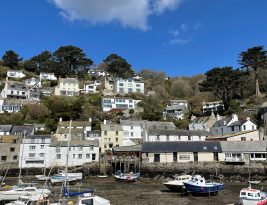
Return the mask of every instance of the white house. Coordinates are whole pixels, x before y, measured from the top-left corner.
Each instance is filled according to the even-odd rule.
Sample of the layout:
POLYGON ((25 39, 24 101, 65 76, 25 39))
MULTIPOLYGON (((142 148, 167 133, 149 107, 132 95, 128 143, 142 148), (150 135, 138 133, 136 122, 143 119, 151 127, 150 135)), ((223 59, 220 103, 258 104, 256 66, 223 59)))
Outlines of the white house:
POLYGON ((130 109, 134 109, 138 106, 137 104, 142 101, 140 100, 135 100, 131 98, 125 97, 102 97, 101 102, 102 111, 106 112, 111 110, 114 109, 123 109, 121 110, 130 109))
POLYGON ((27 88, 24 83, 19 82, 15 81, 10 81, 6 80, 5 83, 5 85, 1 92, 1 97, 4 98, 9 98, 22 99, 26 99, 28 95, 29 90, 27 88))
POLYGON ((66 96, 79 96, 79 90, 80 92, 79 86, 79 82, 77 78, 59 78, 59 82, 57 86, 55 88, 55 95, 66 96))
MULTIPOLYGON (((97 141, 92 141, 76 139, 72 139, 70 142, 68 166, 81 166, 85 164, 85 163, 98 162, 99 160, 99 145, 97 141)), ((61 141, 63 142, 51 140, 53 141, 52 142, 49 147, 49 152, 47 161, 49 162, 49 166, 51 167, 58 166, 65 166, 66 162, 66 158, 68 150, 68 142, 66 141, 61 141)))
POLYGON ((98 86, 101 85, 101 82, 95 81, 92 83, 84 85, 85 94, 86 92, 87 94, 90 93, 94 93, 98 92, 97 89, 98 86))
POLYGON ((39 76, 40 80, 40 81, 45 80, 57 80, 57 78, 54 73, 51 73, 41 72, 39 76))
POLYGON ((26 79, 25 81, 25 85, 31 88, 41 88, 41 81, 39 79, 32 77, 34 78, 26 79))
POLYGON ((158 142, 177 141, 205 141, 206 138, 211 135, 209 132, 203 131, 198 131, 180 130, 170 130, 160 129, 162 130, 156 129, 150 129, 152 130, 148 130, 147 139, 146 141, 151 142, 158 142))
POLYGON ((113 92, 116 93, 124 94, 129 93, 144 93, 144 82, 143 82, 139 80, 135 80, 131 78, 126 79, 118 78, 114 80, 113 92))
POLYGON ((187 100, 170 100, 170 104, 166 106, 166 107, 163 112, 163 117, 165 120, 167 116, 169 116, 178 119, 184 119, 184 115, 188 112, 188 104, 187 100))
POLYGON ((236 114, 232 114, 232 116, 224 118, 214 123, 215 124, 211 127, 211 131, 213 135, 223 135, 229 133, 241 132, 244 131, 257 130, 257 127, 255 123, 251 121, 249 117, 246 118, 246 120, 239 120, 237 115, 236 114))
POLYGON ((56 156, 52 156, 49 150, 49 146, 51 142, 51 136, 49 135, 31 135, 24 138, 23 137, 20 147, 19 167, 25 168, 32 167, 41 168, 46 167, 50 167, 49 161, 48 158, 53 158, 56 156))
POLYGON ((14 78, 22 78, 26 76, 22 71, 23 70, 8 70, 7 73, 7 77, 14 78))
POLYGON ((0 113, 9 112, 7 113, 20 112, 23 106, 21 102, 12 100, 8 100, 0 99, 0 113))
POLYGON ((215 113, 225 110, 223 102, 221 101, 205 102, 203 100, 202 108, 203 114, 207 114, 209 115, 213 112, 215 113))
POLYGON ((10 135, 12 127, 12 125, 0 125, 0 134, 1 136, 6 135, 10 135))

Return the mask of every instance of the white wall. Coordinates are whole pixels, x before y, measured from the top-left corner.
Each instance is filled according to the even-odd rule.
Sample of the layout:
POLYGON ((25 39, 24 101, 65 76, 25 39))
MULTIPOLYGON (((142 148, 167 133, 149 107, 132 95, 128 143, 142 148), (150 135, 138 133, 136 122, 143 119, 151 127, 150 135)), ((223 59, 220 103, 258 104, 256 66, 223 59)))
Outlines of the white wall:
POLYGON ((153 142, 160 141, 164 142, 166 141, 205 141, 206 137, 207 136, 183 136, 173 135, 169 135, 169 140, 168 139, 167 135, 158 135, 160 136, 154 135, 149 135, 147 138, 149 142, 153 142), (158 138, 159 136, 159 140, 158 138))

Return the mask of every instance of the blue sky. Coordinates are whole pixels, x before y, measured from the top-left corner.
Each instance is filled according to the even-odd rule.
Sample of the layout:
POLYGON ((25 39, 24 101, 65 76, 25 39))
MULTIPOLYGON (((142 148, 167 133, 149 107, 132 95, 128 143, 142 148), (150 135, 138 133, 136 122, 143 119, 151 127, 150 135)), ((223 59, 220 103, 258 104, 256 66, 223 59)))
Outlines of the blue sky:
POLYGON ((237 58, 239 53, 255 45, 267 46, 267 0, 261 0, 128 0, 18 0, 1 0, 0 5, 0 23, 1 27, 0 38, 0 57, 6 50, 13 49, 26 60, 44 50, 54 51, 61 45, 74 45, 82 48, 91 59, 97 64, 111 53, 116 53, 126 59, 136 71, 146 68, 165 72, 171 76, 188 76, 203 73, 216 66, 232 66, 237 67, 237 58))

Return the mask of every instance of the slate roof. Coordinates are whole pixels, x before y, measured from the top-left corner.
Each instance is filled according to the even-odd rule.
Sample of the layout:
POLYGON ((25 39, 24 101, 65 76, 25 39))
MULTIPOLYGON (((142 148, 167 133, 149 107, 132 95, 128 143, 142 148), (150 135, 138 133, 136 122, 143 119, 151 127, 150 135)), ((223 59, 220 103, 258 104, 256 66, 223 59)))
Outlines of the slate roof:
POLYGON ((27 139, 36 138, 51 138, 51 135, 29 135, 24 137, 27 139))
POLYGON ((77 84, 78 84, 78 82, 77 78, 60 78, 59 81, 61 83, 77 84))
MULTIPOLYGON (((91 122, 87 121, 72 121, 71 125, 73 126, 71 127, 82 127, 91 126, 91 122)), ((58 126, 61 127, 65 127, 65 128, 69 127, 70 123, 69 121, 61 121, 58 126)))
MULTIPOLYGON (((84 133, 84 129, 78 128, 72 128, 71 130, 71 134, 83 134, 84 133)), ((69 132, 69 128, 58 128, 56 132, 56 134, 68 134, 69 132)))
POLYGON ((23 85, 25 84, 20 82, 14 81, 8 81, 7 85, 9 86, 7 86, 9 90, 15 90, 26 91, 27 89, 25 85, 23 85))
POLYGON ((199 123, 203 123, 207 122, 210 118, 212 116, 207 116, 205 117, 197 117, 191 121, 191 123, 195 123, 195 124, 199 123))
POLYGON ((110 124, 101 124, 101 131, 123 131, 123 129, 121 125, 119 124, 112 123, 110 124))
POLYGON ((173 130, 157 129, 149 129, 148 131, 148 135, 166 135, 183 136, 211 136, 212 134, 210 132, 198 130, 173 130))
POLYGON ((267 152, 267 150, 266 141, 231 141, 225 141, 223 142, 219 142, 221 143, 221 147, 223 152, 267 152))
POLYGON ((114 152, 141 152, 142 149, 142 145, 139 144, 139 145, 126 146, 116 147, 115 146, 112 148, 114 152))
POLYGON ((214 127, 218 127, 226 125, 224 123, 225 121, 227 125, 232 119, 232 116, 229 117, 226 117, 222 119, 215 122, 213 126, 214 127))
POLYGON ((213 136, 209 136, 208 138, 205 139, 208 140, 216 140, 225 139, 233 137, 240 135, 246 134, 252 132, 258 132, 258 130, 250 130, 246 131, 242 131, 240 132, 228 133, 223 135, 215 136, 217 135, 213 136))
POLYGON ((148 129, 172 129, 172 130, 176 129, 176 127, 173 122, 168 122, 152 121, 145 121, 145 124, 148 129), (156 128, 153 127, 155 126, 156 128))
POLYGON ((238 126, 242 125, 246 122, 248 121, 246 120, 240 120, 236 121, 232 123, 229 125, 227 126, 238 126))
POLYGON ((214 141, 210 142, 202 141, 180 141, 178 142, 144 142, 142 146, 142 152, 149 153, 162 153, 181 152, 217 152, 221 153, 222 152, 222 148, 221 147, 220 142, 216 142, 214 141))
POLYGON ((187 110, 187 107, 183 105, 167 105, 166 108, 166 110, 183 110, 181 111, 187 110))
POLYGON ((12 128, 12 125, 0 125, 0 132, 10 132, 12 128))
POLYGON ((24 131, 26 131, 26 135, 31 135, 33 133, 34 127, 33 125, 21 125, 23 126, 18 125, 14 125, 11 131, 11 134, 14 135, 15 135, 16 132, 20 132, 24 133, 24 131))
MULTIPOLYGON (((89 146, 93 146, 97 147, 99 146, 99 142, 95 140, 81 140, 78 138, 72 138, 70 142, 70 146, 86 146, 84 147, 89 146)), ((67 147, 68 145, 68 141, 56 141, 58 140, 54 137, 53 137, 51 142, 50 147, 58 147, 56 146, 63 147, 67 147)))
POLYGON ((145 125, 145 121, 139 120, 139 121, 125 120, 121 120, 120 123, 121 125, 126 126, 144 126, 145 125))

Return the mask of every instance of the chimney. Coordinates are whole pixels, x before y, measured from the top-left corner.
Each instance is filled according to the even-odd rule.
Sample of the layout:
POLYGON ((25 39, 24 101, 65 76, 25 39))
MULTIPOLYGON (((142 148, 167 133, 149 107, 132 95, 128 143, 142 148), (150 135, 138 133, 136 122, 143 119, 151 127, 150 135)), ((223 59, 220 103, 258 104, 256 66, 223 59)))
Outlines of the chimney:
POLYGON ((195 118, 196 120, 196 116, 192 115, 191 116, 191 120, 192 122, 195 118))
POLYGON ((105 119, 103 123, 106 124, 107 124, 106 120, 105 119))
POLYGON ((217 121, 221 119, 220 115, 217 113, 216 117, 217 121))
POLYGON ((89 121, 90 122, 92 122, 92 118, 90 116, 89 121))
POLYGON ((238 121, 238 116, 237 115, 233 113, 232 116, 232 118, 233 122, 238 121))
POLYGON ((226 125, 227 124, 226 121, 223 121, 223 124, 226 125))
POLYGON ((62 118, 60 116, 59 121, 60 122, 62 122, 62 118))
POLYGON ((250 121, 250 117, 246 117, 246 121, 250 121))

